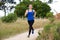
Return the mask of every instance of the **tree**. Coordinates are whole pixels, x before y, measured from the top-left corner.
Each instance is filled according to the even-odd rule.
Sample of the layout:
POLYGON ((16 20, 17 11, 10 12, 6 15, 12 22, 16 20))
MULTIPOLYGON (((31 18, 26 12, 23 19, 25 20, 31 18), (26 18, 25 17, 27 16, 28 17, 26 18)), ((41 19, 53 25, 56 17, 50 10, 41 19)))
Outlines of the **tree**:
POLYGON ((8 10, 9 7, 10 7, 10 11, 13 7, 14 9, 14 6, 12 6, 7 7, 5 4, 6 2, 8 6, 9 4, 8 3, 15 4, 17 3, 13 1, 15 0, 1 0, 0 5, 0 10, 4 10, 5 14, 5 17, 7 12, 5 11, 8 10))
POLYGON ((33 9, 35 9, 37 13, 36 17, 46 17, 46 14, 51 11, 50 10, 49 4, 48 6, 46 3, 42 3, 41 1, 33 1, 35 2, 29 1, 24 1, 22 2, 15 7, 15 13, 16 13, 18 17, 24 17, 25 10, 29 8, 27 7, 30 3, 31 4, 33 5, 33 9))
POLYGON ((0 6, 4 5, 4 3, 2 2, 0 2, 0 6))
POLYGON ((48 3, 52 3, 53 1, 54 0, 49 0, 48 3))
POLYGON ((6 15, 6 9, 5 11, 6 6, 4 5, 5 3, 4 2, 0 2, 0 8, 1 6, 0 10, 2 10, 3 9, 5 13, 5 17, 6 15))
POLYGON ((32 0, 33 2, 35 1, 33 0, 32 0))
POLYGON ((22 1, 20 0, 19 0, 20 2, 22 1))
POLYGON ((6 8, 5 10, 6 6, 4 5, 3 4, 3 9, 5 13, 5 17, 6 15, 6 8))
POLYGON ((31 1, 29 0, 22 0, 25 1, 31 1))

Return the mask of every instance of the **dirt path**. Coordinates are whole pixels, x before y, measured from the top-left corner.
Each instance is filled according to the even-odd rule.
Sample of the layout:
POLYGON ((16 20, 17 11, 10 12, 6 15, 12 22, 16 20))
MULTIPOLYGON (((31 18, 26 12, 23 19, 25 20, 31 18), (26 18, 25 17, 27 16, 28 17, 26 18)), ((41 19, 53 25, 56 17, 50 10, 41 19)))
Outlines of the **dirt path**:
POLYGON ((31 34, 30 38, 27 37, 28 33, 29 32, 27 32, 20 34, 14 36, 7 39, 3 39, 6 40, 36 40, 36 39, 38 35, 38 31, 44 29, 42 28, 38 29, 37 28, 34 32, 34 34, 31 34))

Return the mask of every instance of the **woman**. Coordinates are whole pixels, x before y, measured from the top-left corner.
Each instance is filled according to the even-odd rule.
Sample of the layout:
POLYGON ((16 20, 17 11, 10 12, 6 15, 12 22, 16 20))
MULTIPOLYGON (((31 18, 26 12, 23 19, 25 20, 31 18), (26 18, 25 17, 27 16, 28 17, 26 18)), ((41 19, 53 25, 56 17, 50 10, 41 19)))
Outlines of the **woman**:
POLYGON ((33 8, 32 5, 32 4, 29 5, 29 9, 27 11, 26 9, 25 16, 27 16, 27 18, 29 26, 29 32, 28 37, 30 37, 31 31, 33 35, 34 34, 34 30, 32 26, 33 26, 34 20, 34 16, 35 18, 36 14, 35 10, 31 9, 33 8))

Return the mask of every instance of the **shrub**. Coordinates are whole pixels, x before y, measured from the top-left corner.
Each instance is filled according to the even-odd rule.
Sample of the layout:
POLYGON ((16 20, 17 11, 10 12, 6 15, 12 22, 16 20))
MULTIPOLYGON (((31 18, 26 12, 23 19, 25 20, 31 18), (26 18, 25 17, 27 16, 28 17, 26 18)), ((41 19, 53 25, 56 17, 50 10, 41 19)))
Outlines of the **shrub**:
POLYGON ((55 23, 51 24, 46 24, 48 25, 44 26, 44 30, 42 32, 38 37, 37 40, 60 40, 60 23, 55 23))
POLYGON ((8 22, 6 23, 10 22, 13 22, 17 20, 17 15, 12 13, 9 13, 11 14, 7 14, 9 15, 7 16, 2 17, 2 22, 8 22))
POLYGON ((0 40, 2 39, 1 36, 1 32, 0 35, 0 40))
POLYGON ((49 32, 51 27, 54 25, 50 24, 47 24, 44 28, 45 33, 46 32, 49 32))
POLYGON ((50 12, 46 14, 46 19, 47 17, 50 21, 50 23, 53 23, 55 19, 53 14, 54 13, 50 12))
POLYGON ((50 12, 46 14, 46 16, 50 21, 50 23, 53 23, 55 19, 53 14, 54 13, 50 12))
POLYGON ((50 21, 50 23, 53 23, 55 19, 54 17, 50 18, 52 17, 48 18, 50 21))
POLYGON ((59 21, 56 25, 55 31, 52 33, 54 33, 53 37, 54 35, 54 40, 60 40, 60 23, 59 21))
POLYGON ((54 16, 52 12, 48 12, 46 15, 47 18, 51 17, 55 17, 54 16))
POLYGON ((0 2, 0 6, 4 5, 6 3, 0 2))
POLYGON ((57 26, 57 31, 59 34, 60 36, 60 23, 57 24, 58 28, 57 26))

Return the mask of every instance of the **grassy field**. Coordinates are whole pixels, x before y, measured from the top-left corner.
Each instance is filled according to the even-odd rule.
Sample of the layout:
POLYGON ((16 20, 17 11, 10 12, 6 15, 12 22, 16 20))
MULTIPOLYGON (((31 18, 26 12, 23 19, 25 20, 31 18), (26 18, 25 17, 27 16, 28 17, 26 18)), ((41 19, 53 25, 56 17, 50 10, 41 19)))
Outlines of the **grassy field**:
MULTIPOLYGON (((29 27, 28 26, 27 20, 26 19, 22 19, 18 18, 18 20, 16 22, 12 23, 2 23, 1 19, 0 22, 0 39, 5 38, 16 35, 17 34, 27 31, 29 27)), ((42 27, 49 22, 47 19, 35 19, 35 22, 33 26, 35 29, 38 28, 42 27)))

